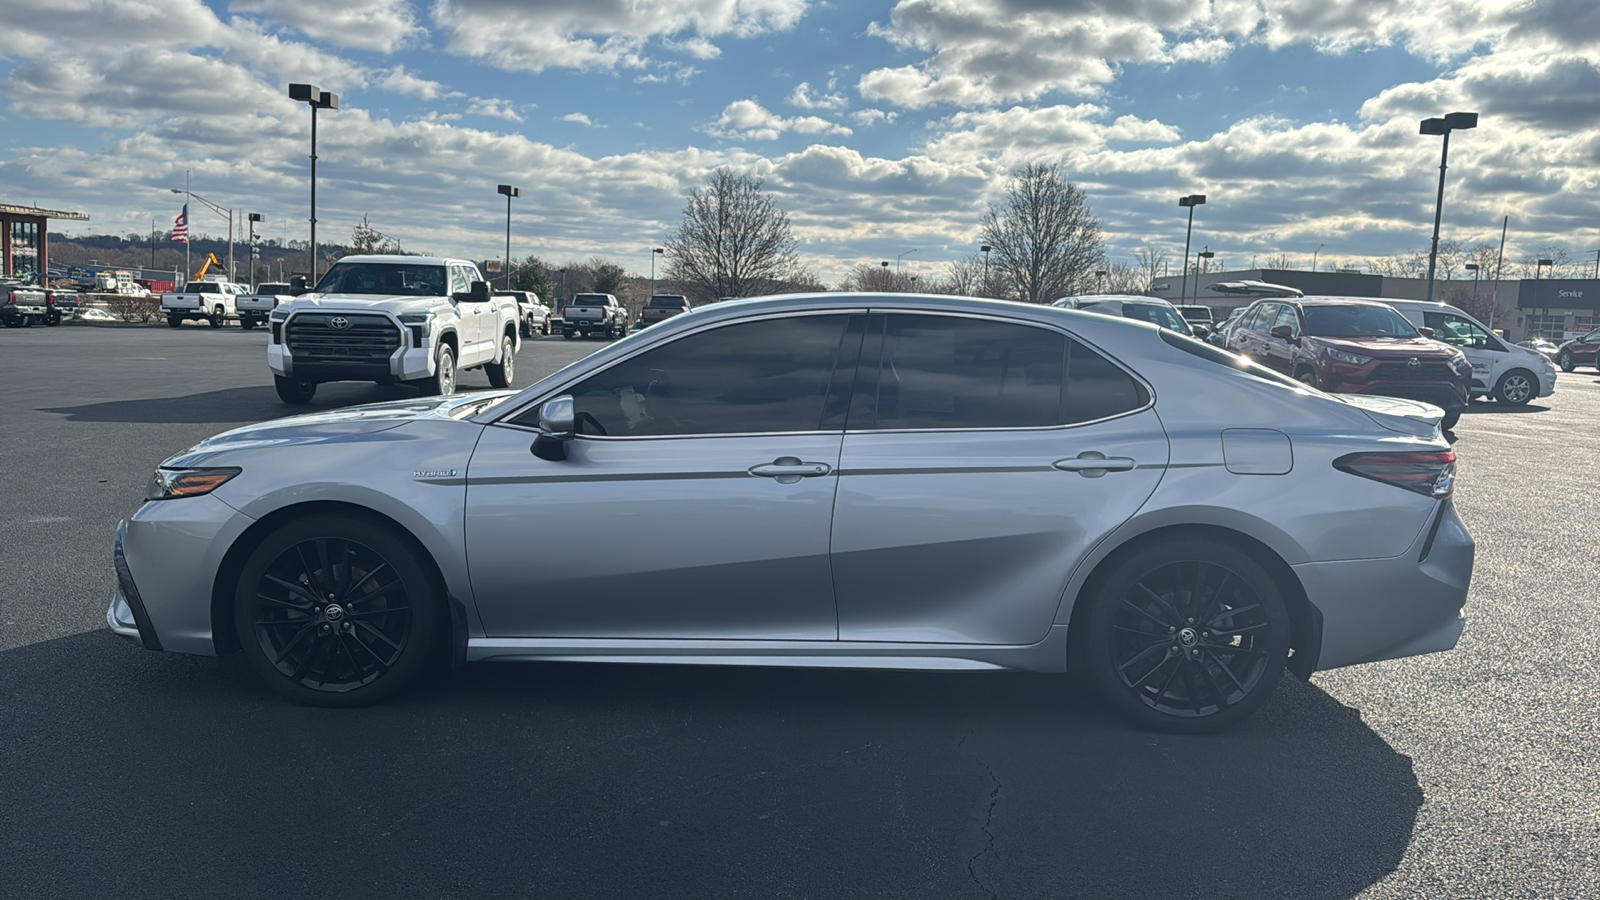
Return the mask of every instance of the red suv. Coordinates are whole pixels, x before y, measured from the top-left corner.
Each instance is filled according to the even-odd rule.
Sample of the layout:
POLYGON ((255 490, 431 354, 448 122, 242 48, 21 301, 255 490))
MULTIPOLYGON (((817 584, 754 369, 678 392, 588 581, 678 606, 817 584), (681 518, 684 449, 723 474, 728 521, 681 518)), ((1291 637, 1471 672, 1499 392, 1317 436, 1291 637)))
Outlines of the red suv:
POLYGON ((1600 328, 1575 339, 1567 341, 1561 345, 1557 353, 1556 362, 1563 371, 1571 372, 1579 365, 1588 365, 1600 369, 1600 328))
POLYGON ((1443 427, 1453 427, 1468 402, 1472 366, 1461 351, 1431 337, 1431 329, 1418 330, 1390 306, 1374 301, 1335 298, 1263 299, 1249 307, 1229 333, 1227 348, 1308 385, 1328 392, 1377 394, 1429 402, 1446 410, 1443 427))

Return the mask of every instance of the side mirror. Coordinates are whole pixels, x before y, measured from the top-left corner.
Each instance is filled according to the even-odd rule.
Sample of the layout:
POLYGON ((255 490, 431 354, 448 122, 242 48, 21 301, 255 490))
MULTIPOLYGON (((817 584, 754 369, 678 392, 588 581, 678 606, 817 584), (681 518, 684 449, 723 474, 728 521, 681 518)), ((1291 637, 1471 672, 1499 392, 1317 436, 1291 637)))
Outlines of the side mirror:
POLYGON ((485 303, 491 300, 491 291, 487 282, 475 281, 471 283, 469 292, 455 294, 454 298, 462 302, 485 303))
POLYGON ((1431 339, 1435 337, 1435 331, 1432 327, 1423 326, 1418 328, 1419 333, 1424 337, 1431 339))
POLYGON ((289 293, 294 296, 299 296, 309 291, 306 275, 293 275, 290 280, 290 289, 289 293))
POLYGON ((1270 334, 1275 337, 1280 338, 1286 341, 1294 341, 1296 337, 1293 332, 1292 326, 1288 325, 1275 325, 1270 330, 1270 334))
POLYGON ((568 394, 547 401, 539 410, 539 433, 531 447, 531 452, 538 458, 550 461, 562 461, 568 458, 568 443, 575 437, 575 410, 573 398, 568 394))

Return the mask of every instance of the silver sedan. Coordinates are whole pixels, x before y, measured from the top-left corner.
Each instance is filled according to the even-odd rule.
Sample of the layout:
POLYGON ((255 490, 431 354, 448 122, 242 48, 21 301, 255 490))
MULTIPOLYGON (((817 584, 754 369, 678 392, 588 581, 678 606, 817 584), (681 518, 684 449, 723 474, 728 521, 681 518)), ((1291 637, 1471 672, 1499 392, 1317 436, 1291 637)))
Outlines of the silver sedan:
POLYGON ((109 627, 151 649, 210 655, 239 651, 276 694, 303 703, 345 707, 383 699, 443 661, 544 660, 958 670, 1078 671, 1109 703, 1148 727, 1201 732, 1235 723, 1265 701, 1284 668, 1296 673, 1453 648, 1459 637, 1475 548, 1450 501, 1456 465, 1434 407, 1401 400, 1325 395, 1195 340, 1144 323, 1053 308, 963 298, 821 294, 707 305, 616 343, 523 390, 375 405, 266 422, 220 434, 160 464, 143 505, 117 529, 109 627))

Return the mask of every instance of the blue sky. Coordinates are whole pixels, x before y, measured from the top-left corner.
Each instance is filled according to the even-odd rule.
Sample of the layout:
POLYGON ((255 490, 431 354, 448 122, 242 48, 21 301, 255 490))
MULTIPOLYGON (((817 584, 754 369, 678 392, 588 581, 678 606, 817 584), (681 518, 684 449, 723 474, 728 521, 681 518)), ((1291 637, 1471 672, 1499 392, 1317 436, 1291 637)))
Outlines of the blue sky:
MULTIPOLYGON (((485 258, 502 244, 504 207, 496 183, 518 184, 513 252, 561 260, 601 255, 639 272, 679 218, 685 195, 719 165, 759 175, 792 217, 807 264, 830 282, 861 261, 896 258, 930 275, 975 249, 978 218, 1021 163, 1055 161, 1081 186, 1104 224, 1113 263, 1144 247, 1181 256, 1180 194, 1207 193, 1194 239, 1231 266, 1279 255, 1346 266, 1427 246, 1439 140, 1417 135, 1417 119, 1463 108, 1483 113, 1480 128, 1453 137, 1445 236, 1473 244, 1497 240, 1502 215, 1512 216, 1510 259, 1561 247, 1576 261, 1600 243, 1594 196, 1600 152, 1600 5, 1590 0, 835 0, 430 0, 215 0, 8 0, 0 8, 0 200, 89 211, 89 231, 131 232, 170 222, 186 170, 196 192, 224 205, 265 214, 270 234, 305 238, 309 112, 284 96, 289 81, 311 81, 342 95, 342 108, 320 118, 319 237, 344 238, 363 215, 408 248, 485 258)), ((226 220, 195 211, 197 230, 225 234, 226 220)))

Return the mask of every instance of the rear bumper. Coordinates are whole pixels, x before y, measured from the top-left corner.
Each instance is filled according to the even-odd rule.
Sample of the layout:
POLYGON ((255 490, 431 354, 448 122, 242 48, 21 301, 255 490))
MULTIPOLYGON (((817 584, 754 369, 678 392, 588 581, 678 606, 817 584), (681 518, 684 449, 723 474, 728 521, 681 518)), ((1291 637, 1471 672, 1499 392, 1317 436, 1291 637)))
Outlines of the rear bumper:
POLYGON ((1450 502, 1446 501, 1406 553, 1394 558, 1305 563, 1293 567, 1310 601, 1323 615, 1319 670, 1453 649, 1465 627, 1464 610, 1475 553, 1474 541, 1450 502))

